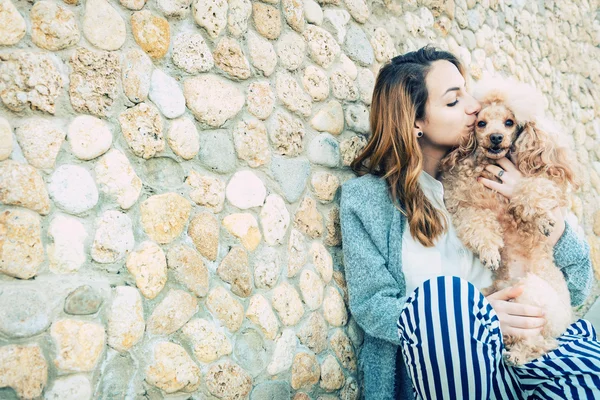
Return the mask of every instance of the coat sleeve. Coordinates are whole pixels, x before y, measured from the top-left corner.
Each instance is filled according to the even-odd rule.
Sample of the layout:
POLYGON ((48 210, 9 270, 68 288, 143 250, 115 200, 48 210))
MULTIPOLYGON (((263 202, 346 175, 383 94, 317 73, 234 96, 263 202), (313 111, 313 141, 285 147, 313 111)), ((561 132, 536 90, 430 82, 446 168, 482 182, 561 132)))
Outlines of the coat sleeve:
POLYGON ((579 237, 569 224, 565 222, 565 230, 554 247, 553 251, 555 264, 563 272, 571 295, 571 304, 574 306, 581 305, 590 293, 593 282, 593 271, 590 256, 590 249, 588 243, 579 237))
POLYGON ((396 345, 400 344, 397 328, 397 322, 406 299, 401 293, 398 284, 388 270, 385 259, 379 251, 356 212, 356 207, 365 207, 364 201, 350 188, 343 188, 340 205, 340 220, 342 235, 342 244, 347 285, 349 293, 349 305, 351 313, 358 324, 369 335, 392 343, 396 345))

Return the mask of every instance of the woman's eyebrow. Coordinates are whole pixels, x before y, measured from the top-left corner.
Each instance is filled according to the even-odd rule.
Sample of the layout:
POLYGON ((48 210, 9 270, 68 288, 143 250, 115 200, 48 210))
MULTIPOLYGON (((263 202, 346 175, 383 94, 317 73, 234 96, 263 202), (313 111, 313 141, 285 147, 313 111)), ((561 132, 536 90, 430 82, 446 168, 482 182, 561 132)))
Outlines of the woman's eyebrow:
POLYGON ((442 96, 442 97, 448 93, 449 92, 454 91, 458 91, 461 89, 458 87, 454 87, 447 89, 442 96))

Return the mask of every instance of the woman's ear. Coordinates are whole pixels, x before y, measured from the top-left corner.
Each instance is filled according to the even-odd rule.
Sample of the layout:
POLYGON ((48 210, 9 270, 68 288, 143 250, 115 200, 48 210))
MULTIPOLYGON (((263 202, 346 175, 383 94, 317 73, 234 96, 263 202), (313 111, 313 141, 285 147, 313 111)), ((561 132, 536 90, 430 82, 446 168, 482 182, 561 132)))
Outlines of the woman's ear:
POLYGON ((415 121, 413 128, 413 134, 417 139, 423 136, 424 134, 424 133, 422 128, 423 124, 421 121, 415 121))

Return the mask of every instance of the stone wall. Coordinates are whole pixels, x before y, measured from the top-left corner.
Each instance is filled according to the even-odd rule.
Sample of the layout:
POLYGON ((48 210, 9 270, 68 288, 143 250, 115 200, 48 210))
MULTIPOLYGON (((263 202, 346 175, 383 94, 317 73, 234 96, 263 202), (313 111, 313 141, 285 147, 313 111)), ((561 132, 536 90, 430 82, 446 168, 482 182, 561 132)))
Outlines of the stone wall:
POLYGON ((339 235, 338 185, 353 175, 347 165, 366 142, 370 100, 376 72, 388 58, 432 42, 459 55, 476 81, 486 72, 501 71, 532 83, 544 92, 550 113, 564 126, 584 168, 582 188, 572 196, 571 208, 593 248, 596 271, 600 271, 600 221, 598 210, 600 187, 600 96, 596 89, 600 79, 598 0, 555 1, 495 0, 367 0, 193 0, 63 0, 0 0, 0 311, 0 398, 95 399, 191 398, 196 399, 357 399, 356 355, 362 343, 362 333, 348 313, 339 235))

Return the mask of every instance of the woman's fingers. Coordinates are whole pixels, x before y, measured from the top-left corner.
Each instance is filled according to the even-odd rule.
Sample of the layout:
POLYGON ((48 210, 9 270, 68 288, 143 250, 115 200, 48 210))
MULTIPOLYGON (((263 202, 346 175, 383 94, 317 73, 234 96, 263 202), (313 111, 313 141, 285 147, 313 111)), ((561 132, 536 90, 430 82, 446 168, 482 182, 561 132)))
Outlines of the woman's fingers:
POLYGON ((486 187, 490 189, 494 190, 503 195, 508 198, 508 194, 504 187, 501 183, 487 179, 488 178, 479 177, 478 180, 481 183, 486 187))
POLYGON ((503 322, 507 325, 514 328, 525 329, 530 329, 539 328, 543 327, 546 323, 546 319, 539 317, 528 317, 511 315, 507 315, 503 322))
POLYGON ((501 168, 510 173, 518 173, 520 176, 520 173, 513 162, 509 159, 506 157, 504 157, 497 160, 496 161, 501 168))
POLYGON ((506 301, 517 297, 522 294, 523 290, 524 290, 523 286, 515 285, 517 286, 508 287, 498 291, 488 296, 487 297, 488 301, 495 300, 502 300, 506 301))
POLYGON ((484 168, 495 176, 502 180, 504 180, 506 171, 497 165, 489 164, 484 168))
POLYGON ((545 314, 541 308, 535 306, 504 301, 496 305, 493 305, 493 307, 500 307, 500 311, 507 314, 512 316, 533 317, 541 317, 545 314))
POLYGON ((510 326, 501 326, 502 334, 508 336, 524 338, 529 337, 534 337, 540 334, 543 328, 525 329, 517 328, 510 326))

